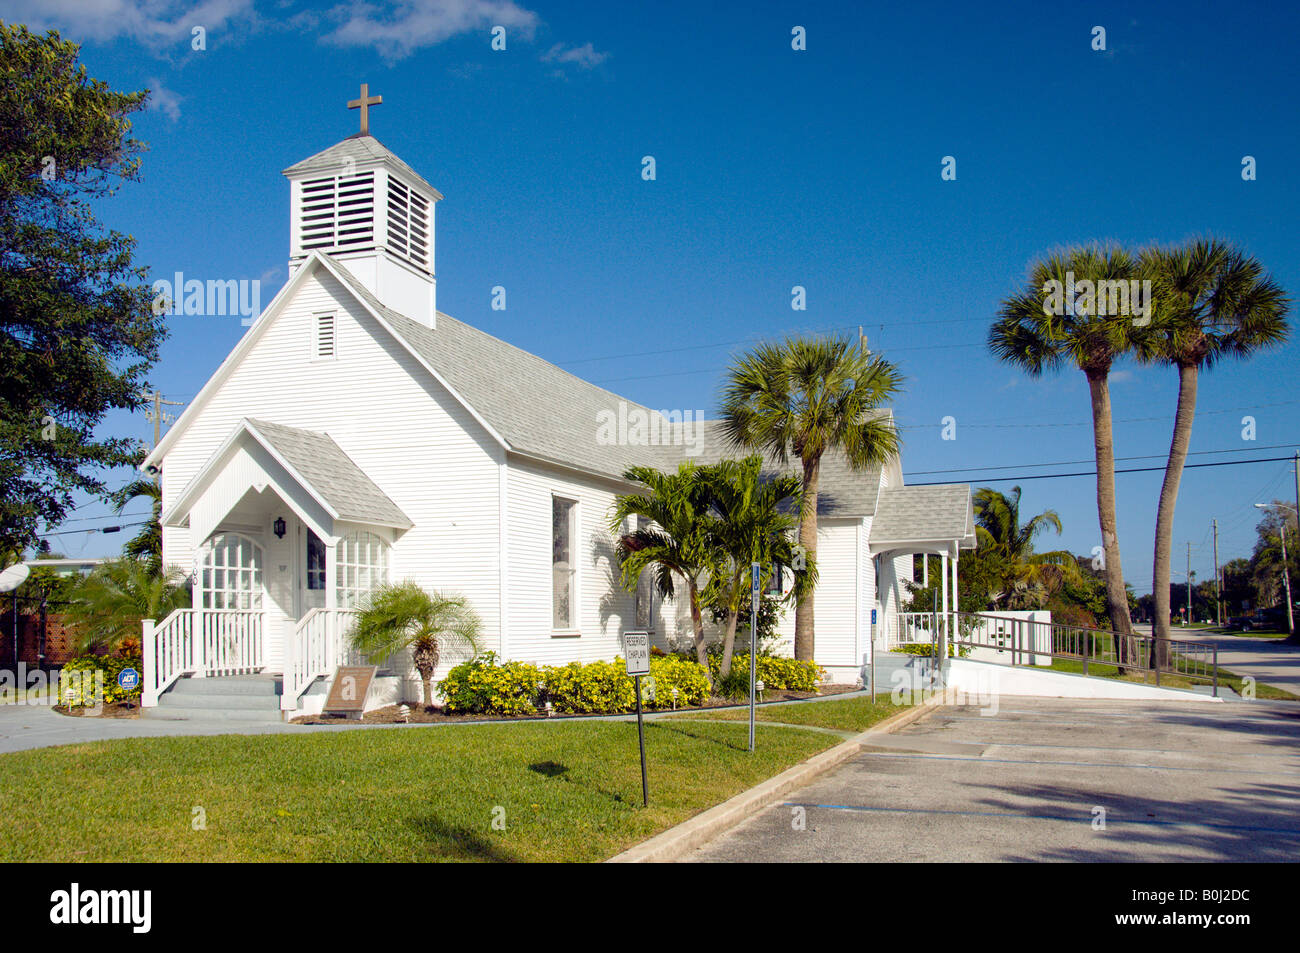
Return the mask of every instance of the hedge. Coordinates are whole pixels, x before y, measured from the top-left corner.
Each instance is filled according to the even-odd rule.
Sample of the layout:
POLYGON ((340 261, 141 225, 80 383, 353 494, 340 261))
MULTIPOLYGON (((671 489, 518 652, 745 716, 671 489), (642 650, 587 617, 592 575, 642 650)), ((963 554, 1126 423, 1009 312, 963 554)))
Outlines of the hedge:
MULTIPOLYGON (((763 682, 766 690, 781 689, 795 691, 815 691, 825 674, 824 670, 814 662, 808 662, 786 657, 758 654, 756 667, 757 679, 763 682)), ((743 672, 747 682, 749 667, 749 652, 734 654, 732 662, 732 673, 743 672)), ((710 667, 714 680, 718 680, 721 664, 721 655, 710 653, 709 658, 710 667)))
POLYGON ((140 658, 110 656, 82 655, 62 665, 59 681, 59 703, 71 707, 92 707, 99 701, 108 704, 140 697, 143 666, 140 658), (134 689, 124 690, 118 684, 119 672, 128 667, 134 669, 137 674, 137 684, 134 689), (98 689, 95 674, 98 670, 103 672, 103 699, 93 698, 98 689), (78 673, 78 678, 64 678, 63 674, 78 673))
MULTIPOLYGON (((626 713, 635 709, 634 681, 626 673, 623 659, 542 667, 522 662, 500 662, 495 654, 490 652, 454 667, 438 685, 447 712, 509 715, 528 715, 540 712, 548 700, 556 713, 626 713)), ((710 685, 699 665, 675 655, 653 655, 650 660, 650 676, 642 681, 643 705, 652 709, 696 704, 709 697, 710 685)))

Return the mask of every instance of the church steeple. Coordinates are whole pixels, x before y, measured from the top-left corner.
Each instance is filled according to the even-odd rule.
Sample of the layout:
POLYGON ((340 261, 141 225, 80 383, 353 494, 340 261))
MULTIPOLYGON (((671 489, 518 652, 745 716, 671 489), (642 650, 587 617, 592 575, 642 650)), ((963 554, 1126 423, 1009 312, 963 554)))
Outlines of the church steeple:
POLYGON ((434 268, 434 206, 443 196, 409 166, 368 133, 368 107, 382 103, 382 97, 368 97, 368 86, 362 85, 360 99, 349 102, 349 108, 361 108, 362 131, 284 170, 291 187, 291 273, 312 250, 320 251, 340 261, 387 306, 428 326, 436 324, 436 284, 434 268))

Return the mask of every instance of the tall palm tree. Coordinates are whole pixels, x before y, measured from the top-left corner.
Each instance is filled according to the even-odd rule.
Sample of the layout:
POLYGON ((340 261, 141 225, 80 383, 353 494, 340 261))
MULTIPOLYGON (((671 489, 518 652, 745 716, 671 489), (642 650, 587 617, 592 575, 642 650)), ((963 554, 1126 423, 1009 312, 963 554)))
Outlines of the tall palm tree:
MULTIPOLYGON (((822 457, 828 450, 839 450, 855 470, 883 465, 899 453, 901 440, 891 418, 879 410, 899 392, 903 378, 895 365, 879 357, 872 357, 859 342, 827 337, 791 337, 782 342, 762 344, 731 367, 722 395, 723 430, 735 445, 768 453, 783 464, 793 457, 802 467, 800 544, 809 564, 815 563, 817 547, 819 480, 822 457)), ((796 604, 795 657, 811 661, 814 657, 815 592, 810 588, 796 604)))
POLYGON ((74 644, 78 654, 101 654, 113 651, 130 653, 141 638, 141 620, 146 619, 162 620, 176 609, 189 607, 192 598, 184 573, 174 568, 158 572, 144 560, 126 557, 102 563, 76 585, 72 591, 66 615, 75 633, 74 644))
POLYGON ((701 474, 701 467, 688 461, 680 464, 676 472, 667 473, 643 466, 630 467, 624 474, 625 479, 643 485, 645 492, 616 497, 609 519, 609 529, 618 536, 617 551, 624 588, 630 592, 636 588, 643 572, 653 571, 656 588, 664 598, 673 598, 678 579, 686 585, 697 661, 708 675, 708 664, 701 609, 701 593, 716 562, 711 533, 714 519, 709 485, 701 474), (623 532, 628 522, 640 517, 649 525, 623 532))
POLYGON ((1067 551, 1061 550, 1039 553, 1034 551, 1034 539, 1049 529, 1062 533, 1062 524, 1055 510, 1047 510, 1022 523, 1020 513, 1021 487, 1014 486, 1010 495, 987 487, 981 488, 974 494, 973 505, 976 521, 976 534, 981 550, 999 559, 1004 567, 1004 590, 994 597, 994 601, 1009 604, 1017 592, 1032 591, 1047 594, 1051 589, 1072 576, 1076 566, 1075 558, 1067 551))
POLYGON ((135 498, 145 498, 151 502, 151 519, 143 526, 138 534, 124 545, 123 554, 128 557, 142 559, 156 572, 162 564, 161 510, 162 506, 162 495, 160 483, 149 479, 136 479, 114 493, 112 499, 116 513, 120 514, 135 498))
MULTIPOLYGON (((703 469, 702 478, 707 482, 717 520, 711 523, 711 534, 717 565, 711 576, 705 595, 706 602, 725 607, 725 629, 719 677, 724 678, 730 673, 737 628, 742 608, 750 592, 749 583, 752 563, 759 562, 764 568, 764 581, 769 581, 777 564, 791 568, 796 564, 793 537, 799 521, 786 507, 787 501, 798 500, 802 482, 793 475, 762 479, 762 457, 754 454, 740 461, 725 461, 703 469)), ((791 596, 797 599, 815 585, 816 569, 813 564, 795 570, 791 596)))
POLYGON ((1291 303, 1283 290, 1264 270, 1259 261, 1216 239, 1199 239, 1174 248, 1153 247, 1143 253, 1141 263, 1145 274, 1150 278, 1157 303, 1156 344, 1142 355, 1144 360, 1176 368, 1179 380, 1177 406, 1169 456, 1159 500, 1154 551, 1153 582, 1154 622, 1157 641, 1156 664, 1167 666, 1170 635, 1170 588, 1173 522, 1178 492, 1192 432, 1200 369, 1209 369, 1225 357, 1245 358, 1284 341, 1288 332, 1286 317, 1291 303))
MULTIPOLYGON (((1067 365, 1083 371, 1089 386, 1097 474, 1096 493, 1106 578, 1107 612, 1113 631, 1129 637, 1132 632, 1117 531, 1112 420, 1108 381, 1110 371, 1116 359, 1145 345, 1146 329, 1135 322, 1132 314, 1113 314, 1086 299, 1059 310, 1051 289, 1104 282, 1128 282, 1139 278, 1136 260, 1125 250, 1112 246, 1085 246, 1054 253, 1031 267, 1026 289, 1004 300, 989 334, 988 345, 997 359, 1019 367, 1034 377, 1067 365)), ((1120 640, 1122 657, 1128 657, 1128 640, 1120 640)))
POLYGON ((424 707, 433 706, 432 680, 445 647, 456 646, 477 654, 481 649, 481 621, 465 598, 427 592, 416 582, 409 580, 379 587, 371 592, 361 606, 351 638, 352 647, 376 664, 408 648, 412 650, 412 661, 422 681, 424 707))

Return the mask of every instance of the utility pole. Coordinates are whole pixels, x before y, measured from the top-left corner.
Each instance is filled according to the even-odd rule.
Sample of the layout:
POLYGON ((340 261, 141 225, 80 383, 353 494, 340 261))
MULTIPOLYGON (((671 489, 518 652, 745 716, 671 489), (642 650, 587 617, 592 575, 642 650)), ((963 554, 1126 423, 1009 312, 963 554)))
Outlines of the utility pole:
POLYGON ((1221 596, 1218 555, 1218 548, 1217 519, 1212 519, 1213 535, 1213 553, 1215 581, 1216 626, 1221 627, 1223 623, 1221 608, 1221 596))
POLYGON ((1190 566, 1191 545, 1190 540, 1187 545, 1187 575, 1186 579, 1187 591, 1187 615, 1186 624, 1190 626, 1192 622, 1192 597, 1191 590, 1192 582, 1190 566))
POLYGON ((1295 633, 1291 587, 1289 578, 1288 561, 1286 543, 1286 533, 1285 516, 1283 513, 1283 521, 1280 527, 1282 561, 1284 585, 1287 608, 1287 616, 1288 630, 1290 637, 1294 637, 1295 633))
MULTIPOLYGON (((152 402, 152 408, 146 410, 145 417, 154 424, 153 449, 158 446, 161 436, 161 427, 163 423, 169 424, 175 421, 175 416, 163 410, 163 405, 174 406, 183 406, 182 402, 165 400, 159 391, 155 390, 142 395, 145 399, 152 402)), ((154 477, 156 483, 160 478, 160 473, 154 477)))

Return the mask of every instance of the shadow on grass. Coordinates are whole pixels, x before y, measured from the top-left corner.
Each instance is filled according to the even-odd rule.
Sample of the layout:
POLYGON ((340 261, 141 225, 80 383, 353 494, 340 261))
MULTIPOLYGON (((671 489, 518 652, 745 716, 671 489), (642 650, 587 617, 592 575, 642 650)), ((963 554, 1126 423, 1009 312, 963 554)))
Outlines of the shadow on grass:
POLYGON ((568 767, 562 764, 549 760, 528 765, 530 770, 549 778, 559 777, 565 774, 569 771, 568 767))
MULTIPOLYGON (((647 731, 651 729, 668 732, 697 740, 714 744, 737 751, 748 751, 747 744, 742 745, 722 739, 701 734, 675 724, 662 721, 646 722, 647 731)), ((723 724, 736 724, 736 722, 718 719, 714 723, 723 724)))
POLYGON ((424 839, 435 860, 481 861, 503 863, 519 862, 521 858, 503 848, 491 837, 465 828, 448 824, 435 815, 410 818, 407 823, 424 839))

